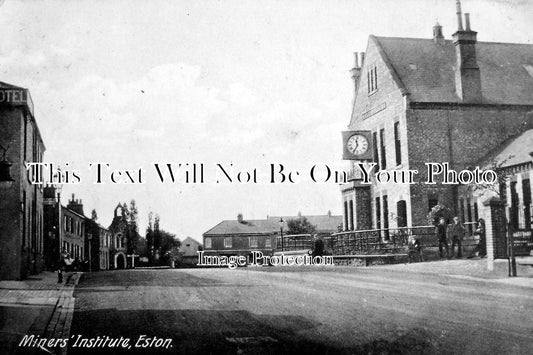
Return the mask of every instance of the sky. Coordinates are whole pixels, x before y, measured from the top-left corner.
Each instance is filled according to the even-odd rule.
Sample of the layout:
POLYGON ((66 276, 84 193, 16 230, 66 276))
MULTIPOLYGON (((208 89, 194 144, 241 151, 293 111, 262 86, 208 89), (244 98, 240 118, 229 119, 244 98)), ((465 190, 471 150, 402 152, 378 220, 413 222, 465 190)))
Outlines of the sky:
MULTIPOLYGON (((342 159, 341 133, 349 123, 353 93, 349 70, 354 66, 353 52, 364 52, 369 34, 382 36, 430 38, 436 19, 442 24, 445 37, 449 39, 456 28, 455 0, 400 0, 212 1, 140 1, 136 0, 20 1, 3 0, 0 4, 0 21, 3 35, 0 44, 0 81, 28 88, 33 98, 36 119, 46 146, 44 160, 62 168, 80 171, 81 183, 63 186, 62 201, 65 205, 72 192, 83 201, 86 216, 95 208, 101 224, 110 225, 115 205, 135 199, 139 212, 140 232, 143 236, 150 211, 160 216, 162 228, 184 239, 189 236, 201 241, 202 234, 222 220, 233 219, 241 212, 246 219, 262 219, 269 215, 288 215, 342 214, 341 193, 335 181, 316 183, 309 180, 309 170, 316 164, 324 178, 324 166, 341 171, 349 166, 342 159), (203 163, 205 167, 205 184, 161 183, 154 168, 154 163, 203 163), (257 170, 258 183, 216 183, 216 163, 228 170, 233 163, 234 173, 257 170), (270 184, 269 164, 282 164, 286 170, 301 171, 301 182, 270 184), (109 178, 110 170, 131 171, 143 168, 143 184, 113 184, 109 178), (94 184, 96 171, 88 167, 91 162, 105 162, 111 164, 100 184, 94 184)), ((529 1, 487 1, 463 0, 463 12, 471 12, 472 29, 478 31, 478 41, 531 43, 533 34, 530 16, 533 6, 529 1)))

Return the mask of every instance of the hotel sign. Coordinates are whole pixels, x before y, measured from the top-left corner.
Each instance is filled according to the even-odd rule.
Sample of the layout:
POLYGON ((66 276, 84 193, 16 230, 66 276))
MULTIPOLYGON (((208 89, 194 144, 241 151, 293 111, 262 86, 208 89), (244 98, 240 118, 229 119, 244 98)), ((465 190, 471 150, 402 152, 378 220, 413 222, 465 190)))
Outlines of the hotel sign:
POLYGON ((33 116, 33 103, 30 95, 28 90, 21 88, 0 88, 0 105, 7 104, 15 106, 26 105, 33 116))

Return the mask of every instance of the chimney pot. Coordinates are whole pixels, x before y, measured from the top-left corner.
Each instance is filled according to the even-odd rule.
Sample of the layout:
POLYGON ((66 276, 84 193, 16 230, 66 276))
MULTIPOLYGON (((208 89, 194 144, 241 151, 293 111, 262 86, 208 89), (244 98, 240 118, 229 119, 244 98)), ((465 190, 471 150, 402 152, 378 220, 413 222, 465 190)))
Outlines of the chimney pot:
POLYGON ((465 23, 466 29, 464 30, 468 31, 471 31, 470 26, 470 15, 469 13, 465 13, 465 23))
POLYGON ((359 60, 358 53, 356 52, 354 52, 354 56, 355 62, 354 68, 359 68, 359 60))
POLYGON ((361 64, 360 62, 361 67, 363 67, 365 58, 365 52, 361 52, 360 55, 361 61, 360 59, 361 64))
POLYGON ((463 31, 462 16, 461 4, 460 0, 457 0, 456 3, 456 10, 458 25, 458 31, 463 31))

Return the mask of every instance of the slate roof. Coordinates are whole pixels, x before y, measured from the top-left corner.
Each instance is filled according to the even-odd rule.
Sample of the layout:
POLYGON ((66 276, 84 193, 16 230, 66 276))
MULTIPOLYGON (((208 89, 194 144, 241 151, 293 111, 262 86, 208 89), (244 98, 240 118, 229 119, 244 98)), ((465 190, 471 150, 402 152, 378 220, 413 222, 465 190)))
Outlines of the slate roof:
MULTIPOLYGON (((218 235, 247 234, 269 234, 278 233, 280 230, 279 221, 281 217, 286 222, 291 219, 298 219, 300 216, 270 216, 266 219, 258 220, 243 220, 243 222, 239 222, 236 220, 224 220, 203 234, 205 235, 214 236, 218 235)), ((336 232, 339 225, 342 224, 342 216, 317 215, 315 216, 301 216, 307 218, 309 222, 317 228, 317 232, 336 232)), ((283 230, 286 231, 286 226, 283 230)))
POLYGON ((24 88, 10 84, 0 81, 0 89, 26 89, 24 88))
POLYGON ((338 232, 338 226, 342 224, 343 217, 334 215, 313 215, 311 216, 271 216, 268 218, 274 220, 274 222, 278 223, 278 229, 279 227, 279 221, 281 217, 286 222, 292 219, 296 219, 305 217, 309 221, 311 225, 315 226, 317 233, 338 232))
POLYGON ((529 153, 533 153, 533 129, 530 129, 518 135, 509 139, 488 154, 480 161, 478 165, 484 167, 491 167, 494 165, 499 168, 504 168, 532 162, 532 157, 529 153))
MULTIPOLYGON (((380 37, 370 36, 370 40, 375 42, 380 49, 385 61, 391 66, 397 78, 398 85, 407 91, 412 102, 446 102, 457 103, 461 101, 455 93, 455 75, 454 68, 456 64, 455 46, 451 40, 447 40, 442 44, 436 44, 433 39, 380 37)), ((533 74, 529 73, 525 66, 533 66, 533 45, 529 44, 496 43, 491 42, 476 42, 477 61, 480 69, 483 103, 492 104, 533 105, 533 74)))
POLYGON ((204 233, 204 235, 216 235, 239 234, 271 234, 279 231, 279 227, 278 222, 267 219, 263 220, 243 220, 241 223, 236 220, 225 220, 221 222, 211 229, 204 233))

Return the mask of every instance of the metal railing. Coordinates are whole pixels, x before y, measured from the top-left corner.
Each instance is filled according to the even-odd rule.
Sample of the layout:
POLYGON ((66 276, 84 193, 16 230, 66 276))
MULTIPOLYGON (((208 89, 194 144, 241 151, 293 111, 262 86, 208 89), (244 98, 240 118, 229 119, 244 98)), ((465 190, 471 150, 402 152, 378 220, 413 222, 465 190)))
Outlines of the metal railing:
MULTIPOLYGON (((404 251, 408 245, 409 237, 414 236, 421 242, 422 247, 433 247, 438 246, 438 242, 435 232, 435 226, 428 225, 426 226, 402 227, 383 229, 376 229, 349 231, 335 233, 323 237, 324 245, 324 249, 335 255, 380 254, 395 253, 404 251)), ((277 237, 277 251, 286 251, 309 250, 313 248, 313 236, 310 234, 302 234, 298 235, 286 235, 277 237)), ((476 222, 464 222, 466 229, 465 237, 469 237, 475 230, 476 222)))
POLYGON ((313 236, 310 234, 300 234, 296 235, 283 235, 283 237, 279 236, 277 238, 277 251, 290 251, 305 250, 309 250, 313 248, 313 236))
POLYGON ((333 253, 333 255, 345 255, 375 253, 379 254, 390 253, 394 253, 407 248, 409 236, 414 235, 423 242, 434 237, 434 226, 420 226, 418 227, 404 227, 384 229, 377 229, 350 231, 335 233, 330 236, 325 238, 325 248, 333 253))

